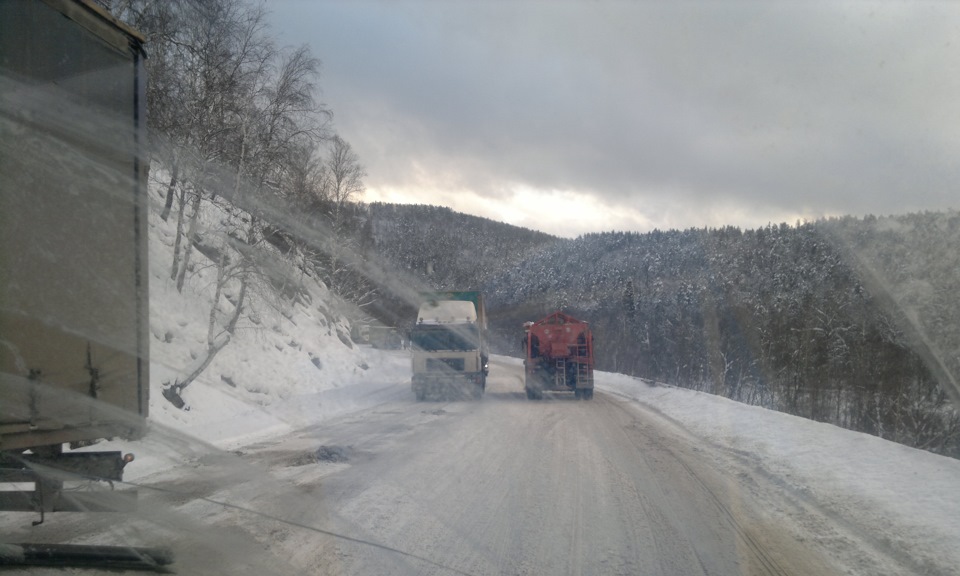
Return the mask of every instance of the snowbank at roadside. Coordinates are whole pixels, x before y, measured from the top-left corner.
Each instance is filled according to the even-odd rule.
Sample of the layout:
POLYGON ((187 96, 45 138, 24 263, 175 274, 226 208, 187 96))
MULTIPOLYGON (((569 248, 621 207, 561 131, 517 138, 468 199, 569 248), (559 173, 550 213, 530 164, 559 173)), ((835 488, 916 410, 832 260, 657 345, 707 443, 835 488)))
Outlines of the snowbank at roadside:
POLYGON ((957 496, 960 485, 960 461, 898 444, 865 434, 757 407, 746 405, 713 395, 664 385, 654 385, 638 379, 618 374, 597 373, 597 387, 633 399, 675 421, 692 434, 750 458, 792 490, 812 498, 822 507, 869 530, 874 540, 910 553, 921 565, 926 561, 939 566, 960 566, 960 500, 957 496))

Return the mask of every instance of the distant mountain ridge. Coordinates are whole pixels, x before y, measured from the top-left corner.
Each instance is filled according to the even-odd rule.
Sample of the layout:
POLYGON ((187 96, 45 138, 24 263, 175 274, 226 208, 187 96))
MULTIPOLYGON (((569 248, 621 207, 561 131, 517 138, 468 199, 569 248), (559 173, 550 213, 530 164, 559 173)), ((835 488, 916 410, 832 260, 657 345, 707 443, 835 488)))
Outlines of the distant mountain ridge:
POLYGON ((374 239, 379 253, 396 265, 420 274, 437 288, 448 289, 471 285, 478 285, 492 274, 499 274, 541 247, 553 244, 560 239, 548 234, 479 217, 456 212, 449 208, 425 205, 409 205, 374 203, 368 206, 374 239))
MULTIPOLYGON (((362 227, 370 237, 375 255, 385 265, 416 278, 424 289, 446 290, 457 289, 481 289, 493 278, 505 274, 535 253, 559 241, 556 237, 540 232, 454 211, 449 208, 436 206, 371 203, 364 210, 362 227)), ((375 307, 374 313, 388 324, 401 326, 416 314, 412 304, 396 297, 395 291, 387 287, 379 292, 382 299, 375 307)))

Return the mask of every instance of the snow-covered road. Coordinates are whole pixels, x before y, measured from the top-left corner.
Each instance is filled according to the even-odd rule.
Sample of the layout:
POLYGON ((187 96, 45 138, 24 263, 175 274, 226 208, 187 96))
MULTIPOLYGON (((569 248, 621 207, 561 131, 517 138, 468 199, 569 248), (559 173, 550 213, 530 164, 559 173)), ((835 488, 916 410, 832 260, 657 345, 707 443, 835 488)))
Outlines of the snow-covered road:
POLYGON ((143 447, 166 450, 171 464, 134 479, 141 487, 140 511, 133 515, 57 515, 34 529, 24 515, 3 522, 5 540, 168 546, 176 553, 175 571, 184 574, 531 574, 769 575, 950 573, 950 567, 926 565, 877 543, 855 516, 821 506, 815 496, 798 490, 787 474, 772 473, 769 458, 706 439, 654 407, 616 393, 614 374, 599 376, 612 382, 587 403, 559 393, 534 402, 524 398, 519 360, 497 357, 493 362, 487 393, 481 402, 416 403, 405 384, 369 383, 370 405, 323 419, 322 423, 226 452, 170 431, 161 443, 143 447))
MULTIPOLYGON (((333 466, 312 495, 326 502, 324 525, 332 531, 385 545, 417 558, 355 542, 330 541, 306 555, 304 565, 315 565, 324 573, 370 574, 449 573, 482 574, 810 574, 833 573, 815 550, 809 550, 775 525, 764 524, 734 484, 701 464, 696 446, 662 429, 632 403, 600 393, 593 402, 577 402, 569 395, 554 395, 539 403, 525 400, 517 365, 493 364, 487 395, 482 402, 391 404, 257 448, 249 457, 279 465, 319 446, 343 448, 351 463, 333 466)), ((309 547, 310 537, 289 547, 290 555, 309 547)))

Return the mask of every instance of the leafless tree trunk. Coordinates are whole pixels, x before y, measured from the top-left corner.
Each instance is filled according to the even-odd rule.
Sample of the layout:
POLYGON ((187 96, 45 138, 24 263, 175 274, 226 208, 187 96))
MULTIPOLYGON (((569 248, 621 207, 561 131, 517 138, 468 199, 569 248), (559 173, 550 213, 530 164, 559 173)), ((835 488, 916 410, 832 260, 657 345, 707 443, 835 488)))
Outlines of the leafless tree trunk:
POLYGON ((180 256, 185 216, 186 198, 186 190, 181 188, 179 196, 179 200, 177 226, 175 238, 170 279, 175 280, 179 271, 180 256))
POLYGON ((171 175, 166 194, 165 204, 161 214, 161 219, 166 222, 169 216, 172 206, 178 182, 179 170, 179 163, 174 154, 171 169, 171 175))
POLYGON ((177 291, 182 293, 184 283, 187 270, 190 264, 190 260, 196 240, 197 234, 197 223, 201 208, 201 195, 199 191, 195 191, 194 197, 192 203, 192 210, 186 239, 187 241, 184 251, 183 259, 176 277, 176 285, 177 291))
POLYGON ((231 264, 225 249, 221 254, 218 264, 215 292, 208 319, 207 346, 204 356, 191 368, 189 373, 181 380, 177 380, 165 394, 166 397, 179 399, 179 394, 198 378, 210 364, 221 350, 228 345, 235 333, 236 327, 242 312, 247 291, 248 277, 247 268, 248 264, 246 256, 241 255, 238 262, 231 264), (227 283, 238 278, 240 282, 240 288, 237 300, 232 315, 222 330, 218 332, 217 314, 223 291, 227 283))

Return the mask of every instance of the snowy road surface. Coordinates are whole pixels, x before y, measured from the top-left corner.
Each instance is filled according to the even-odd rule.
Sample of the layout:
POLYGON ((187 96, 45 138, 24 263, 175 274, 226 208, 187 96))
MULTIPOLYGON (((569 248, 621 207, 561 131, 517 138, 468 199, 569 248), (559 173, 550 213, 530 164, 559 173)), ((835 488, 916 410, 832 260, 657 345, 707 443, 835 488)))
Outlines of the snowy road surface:
POLYGON ((23 521, 4 524, 6 542, 46 540, 147 546, 165 543, 174 549, 178 574, 579 574, 722 575, 911 574, 917 567, 886 555, 850 526, 844 526, 735 452, 711 447, 656 412, 614 394, 598 392, 593 401, 574 401, 571 395, 549 395, 542 401, 528 401, 522 391, 522 370, 515 361, 494 362, 486 396, 480 402, 414 402, 411 394, 397 394, 396 399, 231 453, 183 443, 184 464, 141 478, 141 510, 135 515, 59 515, 38 529, 23 521))
POLYGON ((278 463, 314 445, 348 446, 353 464, 323 478, 320 490, 328 505, 327 527, 419 556, 414 558, 356 543, 330 541, 328 546, 315 551, 310 561, 328 572, 375 574, 397 573, 534 574, 807 574, 830 573, 818 557, 745 510, 742 494, 698 462, 697 448, 657 428, 622 400, 599 393, 592 402, 576 402, 571 395, 556 394, 539 403, 526 400, 517 366, 493 365, 488 392, 482 402, 399 404, 352 416, 332 427, 321 427, 257 453, 278 463))

